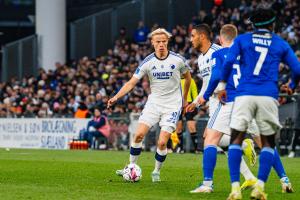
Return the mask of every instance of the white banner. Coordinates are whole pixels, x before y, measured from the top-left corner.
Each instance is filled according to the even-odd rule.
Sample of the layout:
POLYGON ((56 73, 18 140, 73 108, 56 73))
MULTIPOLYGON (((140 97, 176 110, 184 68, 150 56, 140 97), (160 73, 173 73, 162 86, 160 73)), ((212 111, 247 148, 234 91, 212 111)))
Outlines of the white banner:
POLYGON ((0 121, 0 147, 19 148, 31 148, 54 149, 69 149, 68 142, 73 139, 79 137, 79 132, 86 128, 87 124, 90 119, 83 119, 61 118, 48 118, 50 119, 42 118, 2 118, 0 121))

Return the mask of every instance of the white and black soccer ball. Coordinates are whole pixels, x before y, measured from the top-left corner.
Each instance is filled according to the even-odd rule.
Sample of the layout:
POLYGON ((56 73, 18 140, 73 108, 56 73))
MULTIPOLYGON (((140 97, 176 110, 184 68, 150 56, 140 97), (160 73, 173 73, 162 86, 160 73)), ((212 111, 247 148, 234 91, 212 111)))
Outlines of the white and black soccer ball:
POLYGON ((126 181, 133 182, 135 182, 139 181, 142 177, 142 171, 140 167, 136 164, 129 164, 124 168, 123 179, 126 181))

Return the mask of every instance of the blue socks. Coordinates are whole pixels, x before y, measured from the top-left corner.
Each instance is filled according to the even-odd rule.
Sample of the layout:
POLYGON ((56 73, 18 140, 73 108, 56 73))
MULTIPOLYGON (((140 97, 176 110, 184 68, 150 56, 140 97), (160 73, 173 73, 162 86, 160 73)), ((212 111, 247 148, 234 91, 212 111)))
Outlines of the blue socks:
POLYGON ((130 157, 129 159, 131 164, 134 163, 136 163, 140 154, 141 154, 142 147, 142 143, 132 143, 130 150, 130 157))
POLYGON ((167 148, 163 150, 160 150, 158 147, 155 155, 155 168, 153 172, 157 172, 159 173, 163 163, 165 161, 167 154, 167 148))
POLYGON ((264 147, 261 151, 261 152, 259 160, 260 163, 259 164, 258 179, 264 182, 266 182, 270 173, 272 167, 274 163, 274 149, 273 149, 269 147, 264 147))
POLYGON ((167 153, 167 151, 165 152, 161 150, 157 149, 157 151, 155 155, 155 159, 160 162, 161 162, 161 163, 165 161, 167 153))
POLYGON ((216 163, 217 155, 217 147, 213 145, 209 145, 204 148, 203 163, 204 182, 205 181, 211 181, 213 178, 213 174, 216 163))
POLYGON ((131 147, 130 150, 130 155, 136 156, 140 155, 142 148, 137 148, 131 147))
POLYGON ((228 164, 230 172, 231 183, 236 182, 240 182, 240 166, 242 155, 242 150, 240 145, 235 144, 231 144, 229 147, 228 154, 228 164))
POLYGON ((286 177, 286 173, 285 171, 279 155, 277 150, 275 147, 274 152, 274 160, 273 167, 275 170, 279 178, 281 178, 286 177))

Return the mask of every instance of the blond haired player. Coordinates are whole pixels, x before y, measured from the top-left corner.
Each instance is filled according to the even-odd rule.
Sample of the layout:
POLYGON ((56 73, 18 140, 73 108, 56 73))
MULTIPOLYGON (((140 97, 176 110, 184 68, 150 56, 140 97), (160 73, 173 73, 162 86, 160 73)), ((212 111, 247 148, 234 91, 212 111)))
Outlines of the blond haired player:
MULTIPOLYGON (((130 163, 136 163, 142 149, 142 141, 149 130, 154 124, 159 123, 161 130, 157 144, 157 150, 155 156, 155 167, 152 173, 152 182, 160 182, 160 170, 167 155, 167 150, 166 146, 171 134, 176 128, 176 124, 182 108, 186 104, 188 88, 189 88, 191 80, 191 76, 187 65, 185 59, 181 56, 173 52, 168 50, 168 42, 171 36, 171 34, 162 28, 154 30, 150 35, 152 44, 154 48, 154 52, 145 58, 138 68, 133 76, 121 89, 117 94, 108 101, 108 107, 112 106, 119 99, 132 90, 132 89, 143 76, 147 75, 150 81, 151 93, 139 119, 139 123, 130 150, 130 163), (182 74, 185 79, 185 87, 183 97, 181 91, 180 78, 182 74)), ((123 170, 118 170, 115 172, 119 175, 123 175, 123 170)))

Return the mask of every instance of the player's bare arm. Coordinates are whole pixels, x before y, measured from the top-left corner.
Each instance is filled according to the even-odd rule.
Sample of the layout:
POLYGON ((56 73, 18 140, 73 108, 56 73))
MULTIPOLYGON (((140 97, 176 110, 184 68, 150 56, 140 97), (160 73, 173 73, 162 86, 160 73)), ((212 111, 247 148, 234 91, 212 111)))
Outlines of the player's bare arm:
POLYGON ((185 110, 185 108, 187 105, 187 100, 188 92, 190 87, 191 81, 191 75, 189 71, 188 71, 184 74, 183 75, 183 76, 185 80, 184 88, 183 101, 184 99, 183 106, 183 110, 185 110))
POLYGON ((115 96, 110 99, 109 100, 107 104, 107 108, 110 108, 113 104, 117 102, 117 100, 123 97, 124 96, 134 88, 137 83, 138 83, 139 79, 135 78, 137 77, 133 77, 126 83, 125 84, 115 96))

